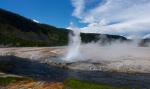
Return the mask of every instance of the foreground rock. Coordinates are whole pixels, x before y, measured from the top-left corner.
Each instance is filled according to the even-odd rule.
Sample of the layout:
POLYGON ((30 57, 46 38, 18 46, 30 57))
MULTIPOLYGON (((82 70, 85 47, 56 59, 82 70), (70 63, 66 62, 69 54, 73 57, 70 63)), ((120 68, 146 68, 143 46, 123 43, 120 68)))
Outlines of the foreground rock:
POLYGON ((24 81, 17 83, 13 83, 5 87, 7 88, 4 89, 63 89, 63 83, 59 82, 48 83, 46 82, 42 82, 28 81, 24 81))

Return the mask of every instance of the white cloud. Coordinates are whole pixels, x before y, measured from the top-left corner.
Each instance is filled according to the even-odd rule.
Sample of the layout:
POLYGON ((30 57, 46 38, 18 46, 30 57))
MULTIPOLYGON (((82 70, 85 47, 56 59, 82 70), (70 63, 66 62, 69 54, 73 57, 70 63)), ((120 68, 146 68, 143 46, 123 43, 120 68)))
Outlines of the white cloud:
MULTIPOLYGON (((82 32, 98 33, 113 34, 129 36, 133 35, 137 35, 142 37, 146 33, 150 33, 150 10, 149 12, 150 6, 150 0, 102 0, 103 1, 103 3, 99 2, 99 4, 95 7, 91 9, 91 8, 86 7, 86 1, 88 0, 77 0, 75 1, 79 3, 85 2, 82 5, 82 7, 80 7, 76 5, 75 8, 74 13, 75 15, 81 22, 89 24, 86 27, 80 28, 82 32), (77 13, 77 9, 79 10, 80 14, 77 13), (85 10, 86 8, 86 12, 85 10)), ((101 0, 97 0, 97 1, 101 1, 101 0)))
POLYGON ((85 3, 84 0, 70 0, 72 1, 72 5, 76 8, 75 9, 72 15, 77 17, 80 18, 83 13, 82 13, 84 9, 85 4, 84 6, 85 3))
POLYGON ((79 28, 72 22, 70 22, 70 24, 67 28, 67 29, 76 30, 80 30, 80 28, 79 28))
POLYGON ((146 34, 143 38, 150 38, 150 34, 146 34))
POLYGON ((40 22, 34 19, 33 20, 34 22, 38 23, 40 22))

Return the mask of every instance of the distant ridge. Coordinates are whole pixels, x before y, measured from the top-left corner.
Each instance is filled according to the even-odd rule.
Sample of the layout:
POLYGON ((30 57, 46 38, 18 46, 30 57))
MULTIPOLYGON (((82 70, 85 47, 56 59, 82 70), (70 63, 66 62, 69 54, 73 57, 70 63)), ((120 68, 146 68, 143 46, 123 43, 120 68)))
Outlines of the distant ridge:
POLYGON ((66 45, 67 43, 68 38, 67 33, 68 35, 68 30, 54 27, 49 25, 37 23, 31 20, 17 14, 1 9, 0 10, 0 43, 1 45, 14 46, 45 46, 62 45, 66 45))
MULTIPOLYGON (((47 25, 48 24, 37 23, 30 19, 26 18, 22 16, 2 9, 0 9, 0 45, 6 47, 6 46, 10 47, 14 46, 15 47, 23 47, 32 46, 30 47, 37 46, 60 46, 67 45, 68 41, 68 34, 70 30, 69 29, 57 28, 53 26, 47 25)), ((86 43, 94 41, 98 41, 98 40, 103 38, 101 38, 101 34, 83 33, 81 33, 81 36, 82 42, 86 43)), ((128 40, 124 37, 115 35, 108 35, 106 34, 107 39, 103 41, 108 42, 115 40, 120 40, 124 41, 128 40)))

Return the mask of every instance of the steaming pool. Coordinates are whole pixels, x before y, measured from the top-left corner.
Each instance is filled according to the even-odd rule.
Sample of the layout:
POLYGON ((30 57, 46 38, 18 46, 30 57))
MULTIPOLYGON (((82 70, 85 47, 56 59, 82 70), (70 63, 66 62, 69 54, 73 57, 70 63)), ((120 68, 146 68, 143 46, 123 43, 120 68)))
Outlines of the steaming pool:
POLYGON ((125 86, 145 88, 149 88, 150 86, 150 57, 149 52, 150 54, 150 48, 143 47, 123 48, 117 48, 114 52, 114 48, 102 47, 99 48, 101 50, 96 50, 91 46, 87 48, 91 51, 89 51, 85 50, 87 46, 83 46, 80 51, 81 55, 76 58, 78 59, 73 59, 76 61, 69 61, 63 60, 64 54, 65 52, 66 54, 66 47, 44 47, 38 48, 34 47, 30 48, 31 47, 21 48, 1 48, 0 51, 1 57, 0 59, 4 59, 9 57, 10 56, 14 56, 20 58, 20 59, 25 58, 36 62, 37 61, 42 64, 38 65, 36 64, 28 65, 30 69, 21 69, 19 66, 18 69, 13 73, 27 76, 31 76, 38 79, 49 80, 55 80, 62 81, 67 78, 70 77, 74 77, 83 80, 93 81, 97 82, 104 83, 112 84, 118 86, 125 86), (124 52, 119 52, 119 51, 123 51, 124 52), (34 76, 37 75, 39 76, 34 76))

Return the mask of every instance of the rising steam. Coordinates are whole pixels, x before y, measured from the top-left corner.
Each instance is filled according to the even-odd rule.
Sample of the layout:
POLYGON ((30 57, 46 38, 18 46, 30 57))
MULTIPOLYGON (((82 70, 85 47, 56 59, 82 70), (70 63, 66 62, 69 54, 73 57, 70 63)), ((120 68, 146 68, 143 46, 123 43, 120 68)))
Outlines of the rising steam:
POLYGON ((69 33, 69 40, 68 51, 65 57, 63 58, 67 61, 74 61, 79 58, 81 53, 80 52, 81 36, 80 38, 80 30, 78 30, 78 28, 73 25, 73 24, 72 22, 69 28, 70 29, 74 29, 70 31, 72 32, 69 33))
MULTIPOLYGON (((139 47, 138 45, 141 40, 135 40, 131 42, 123 42, 119 40, 111 42, 111 44, 102 44, 104 43, 100 41, 102 40, 95 42, 87 43, 85 44, 81 42, 80 31, 75 27, 70 26, 75 30, 73 30, 70 32, 69 37, 69 44, 67 52, 65 55, 64 60, 67 61, 89 61, 93 62, 110 61, 115 61, 132 60, 145 60, 143 59, 149 60, 150 56, 149 54, 150 52, 150 48, 148 47, 139 47)), ((110 39, 106 37, 108 36, 102 35, 101 39, 106 39, 104 40, 110 39)))

